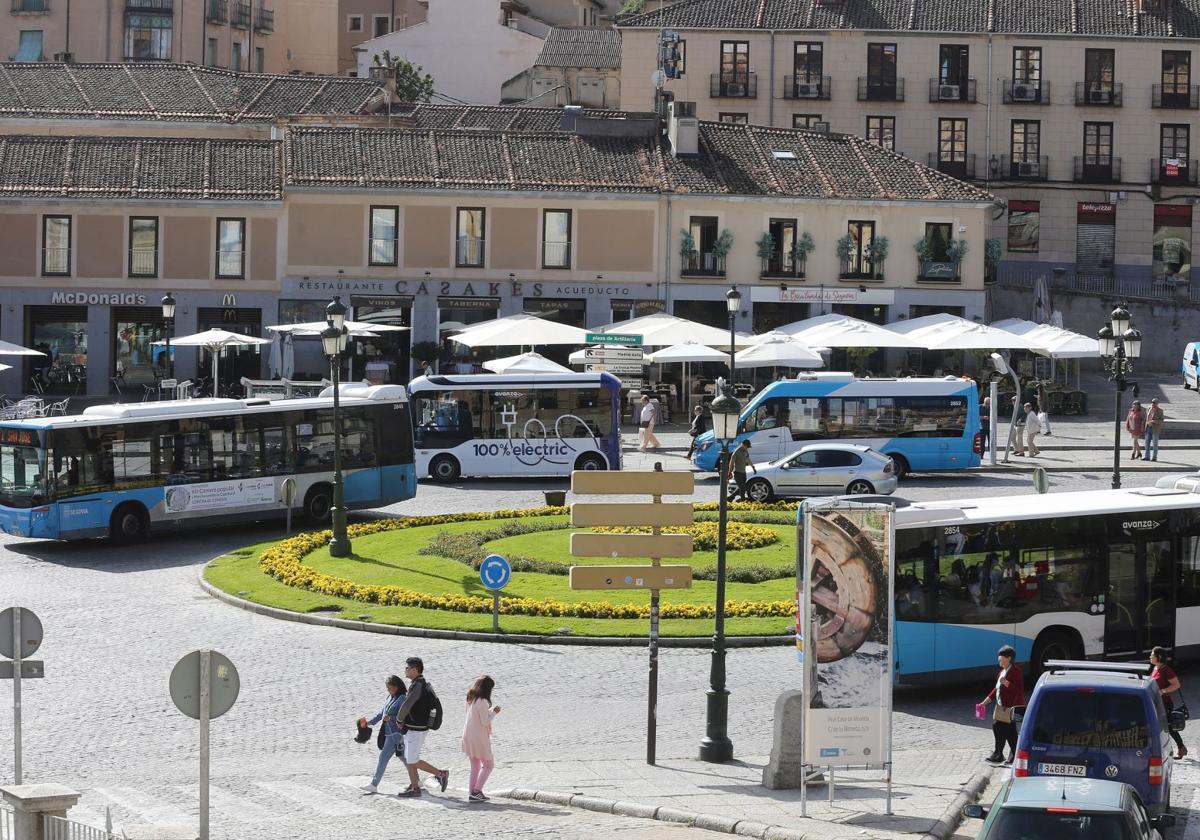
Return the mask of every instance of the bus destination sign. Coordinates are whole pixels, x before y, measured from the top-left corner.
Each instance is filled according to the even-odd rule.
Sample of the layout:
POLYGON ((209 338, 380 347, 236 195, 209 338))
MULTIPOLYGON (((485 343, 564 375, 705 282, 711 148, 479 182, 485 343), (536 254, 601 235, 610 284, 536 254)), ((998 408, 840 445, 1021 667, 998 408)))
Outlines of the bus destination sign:
POLYGON ((33 446, 39 446, 40 442, 37 430, 17 428, 6 428, 0 427, 0 445, 33 446))

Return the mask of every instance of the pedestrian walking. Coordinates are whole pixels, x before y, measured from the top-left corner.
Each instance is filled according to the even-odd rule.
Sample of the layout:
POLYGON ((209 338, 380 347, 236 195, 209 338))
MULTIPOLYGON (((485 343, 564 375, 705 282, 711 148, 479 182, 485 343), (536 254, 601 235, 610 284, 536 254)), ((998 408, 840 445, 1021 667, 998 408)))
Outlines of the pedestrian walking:
POLYGON ((641 433, 641 439, 639 447, 640 451, 646 451, 648 446, 653 449, 658 449, 660 445, 658 440, 654 434, 654 429, 657 417, 657 408, 651 400, 649 395, 642 395, 639 419, 639 426, 641 433))
POLYGON ((441 792, 446 791, 450 771, 437 768, 422 758, 423 743, 436 717, 440 727, 441 708, 435 693, 423 674, 423 661, 418 657, 411 657, 406 660, 405 676, 410 680, 407 696, 397 715, 404 728, 404 755, 410 782, 409 787, 399 793, 399 797, 418 797, 423 793, 419 780, 418 771, 423 771, 433 776, 439 785, 441 792))
POLYGON ((1036 438, 1040 431, 1040 422, 1037 409, 1032 403, 1025 403, 1023 407, 1025 416, 1025 431, 1026 449, 1031 457, 1039 456, 1040 452, 1036 444, 1036 438))
MULTIPOLYGON (((1025 412, 1017 411, 1015 422, 1010 426, 1009 433, 1009 445, 1015 455, 1022 456, 1025 454, 1024 439, 1025 412)), ((1015 395, 1012 400, 1015 408, 1018 399, 1015 395)))
POLYGON ((706 414, 702 405, 697 405, 694 409, 691 424, 688 433, 691 439, 687 453, 685 457, 690 459, 694 452, 696 444, 697 437, 707 431, 711 426, 711 422, 709 418, 706 414))
POLYGON ((490 676, 484 675, 477 679, 466 695, 466 717, 462 737, 462 750, 468 757, 470 764, 469 793, 468 800, 472 802, 485 802, 489 799, 482 790, 494 767, 494 759, 491 744, 492 722, 501 710, 500 706, 492 704, 492 694, 495 684, 490 676))
POLYGON ((1144 439, 1145 437, 1145 460, 1157 461, 1161 431, 1165 420, 1165 416, 1157 398, 1153 398, 1149 408, 1146 413, 1144 439))
POLYGON ((385 682, 388 696, 381 710, 370 719, 362 722, 366 725, 373 726, 378 723, 382 723, 383 741, 375 772, 370 783, 361 788, 368 794, 375 794, 390 760, 397 753, 397 748, 402 742, 403 735, 400 724, 402 719, 398 716, 406 697, 406 690, 402 679, 397 675, 390 675, 385 682))
POLYGON ((993 763, 1012 764, 1015 754, 1017 739, 1017 730, 1013 720, 1013 708, 1025 705, 1025 699, 1022 673, 1014 661, 1016 652, 1011 646, 1005 645, 998 650, 997 657, 1000 670, 993 688, 980 704, 985 707, 994 700, 996 704, 993 714, 994 751, 984 760, 993 763), (1003 754, 1005 743, 1009 749, 1008 757, 1003 754))
POLYGON ((979 410, 979 415, 981 435, 982 447, 983 452, 986 453, 989 447, 990 437, 991 403, 990 404, 990 396, 984 398, 979 410))
MULTIPOLYGON (((1153 667, 1151 677, 1159 686, 1162 696, 1163 703, 1169 719, 1171 712, 1176 708, 1175 699, 1179 697, 1182 705, 1181 683, 1176 673, 1167 662, 1167 650, 1160 646, 1156 646, 1151 651, 1150 662, 1153 667)), ((1186 756, 1188 752, 1182 741, 1180 734, 1174 730, 1170 730, 1170 735, 1178 747, 1175 759, 1181 759, 1186 756)))
POLYGON ((1036 389, 1036 397, 1039 410, 1039 419, 1041 427, 1041 434, 1048 436, 1052 436, 1052 432, 1048 413, 1049 403, 1044 383, 1039 382, 1036 389))
POLYGON ((726 479, 732 478, 736 485, 732 494, 728 498, 729 502, 735 500, 739 495, 746 501, 747 469, 757 472, 750 459, 750 453, 751 443, 749 439, 744 439, 729 456, 729 470, 726 479))
POLYGON ((1141 442, 1145 431, 1145 412, 1142 407, 1140 401, 1135 399, 1132 404, 1125 420, 1125 426, 1131 437, 1132 442, 1131 459, 1141 459, 1143 455, 1141 442))

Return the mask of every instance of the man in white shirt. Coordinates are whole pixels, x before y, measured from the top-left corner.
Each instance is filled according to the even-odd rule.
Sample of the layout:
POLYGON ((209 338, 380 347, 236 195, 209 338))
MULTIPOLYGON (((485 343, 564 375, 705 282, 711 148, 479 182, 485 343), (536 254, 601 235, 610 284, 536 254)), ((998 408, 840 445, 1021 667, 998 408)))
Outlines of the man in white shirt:
POLYGON ((657 417, 657 408, 648 395, 643 394, 639 418, 639 427, 641 434, 639 449, 645 452, 648 446, 655 449, 659 448, 660 444, 653 431, 657 417))

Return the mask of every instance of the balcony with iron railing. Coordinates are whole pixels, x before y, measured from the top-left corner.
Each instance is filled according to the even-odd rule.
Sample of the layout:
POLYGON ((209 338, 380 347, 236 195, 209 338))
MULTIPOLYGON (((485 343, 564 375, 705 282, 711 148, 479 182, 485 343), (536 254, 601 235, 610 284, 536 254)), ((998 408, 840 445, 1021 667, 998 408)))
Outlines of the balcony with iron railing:
POLYGON ((67 276, 70 272, 70 249, 66 247, 42 247, 42 274, 50 276, 67 276))
POLYGON ((760 274, 760 279, 767 280, 782 280, 801 279, 805 277, 806 257, 796 257, 793 253, 776 249, 769 257, 763 258, 760 274))
POLYGON ((972 78, 962 82, 945 82, 938 78, 929 78, 929 102, 962 102, 973 103, 977 101, 977 84, 976 79, 972 78))
POLYGON ((174 0, 125 0, 125 9, 127 13, 164 12, 173 12, 174 8, 174 0))
POLYGON ((209 23, 220 24, 227 22, 228 18, 228 0, 207 0, 206 7, 206 19, 209 23))
POLYGON ((1177 84, 1152 84, 1152 108, 1195 110, 1200 109, 1200 85, 1177 84))
POLYGON ((829 100, 831 96, 831 77, 827 76, 820 77, 800 76, 785 76, 782 93, 782 99, 803 100, 829 100))
POLYGON ((931 152, 928 156, 928 166, 953 177, 963 179, 974 179, 976 175, 976 155, 972 153, 963 155, 956 155, 951 159, 942 160, 939 152, 931 152))
POLYGON ((542 267, 548 269, 569 269, 571 265, 571 244, 567 242, 560 242, 542 241, 542 267))
POLYGON ((1121 158, 1095 155, 1075 156, 1073 160, 1073 180, 1078 183, 1115 183, 1121 181, 1121 158))
POLYGON ((251 24, 251 8, 250 3, 243 0, 232 0, 230 7, 230 22, 233 27, 244 29, 250 28, 251 24))
POLYGON ((684 261, 680 272, 682 277, 724 277, 726 272, 725 257, 708 252, 693 255, 684 261))
POLYGON ((1035 104, 1046 105, 1050 104, 1050 82, 1045 80, 1035 80, 1003 79, 1003 104, 1035 104))
POLYGON ((1118 107, 1123 106, 1123 82, 1101 82, 1083 81, 1075 83, 1075 105, 1082 106, 1118 107))
POLYGON ((263 33, 270 33, 274 32, 274 11, 260 6, 255 11, 254 27, 255 31, 263 33))
POLYGON ((710 75, 710 98, 757 98, 757 73, 738 72, 738 73, 716 73, 710 75))
POLYGON ((1151 184, 1159 185, 1196 186, 1200 175, 1200 166, 1195 160, 1164 158, 1151 158, 1149 167, 1151 184))
POLYGON ((858 77, 857 101, 891 101, 900 102, 905 101, 905 88, 904 79, 886 80, 870 77, 858 77))
POLYGON ((483 267, 485 263, 485 238, 464 235, 458 237, 456 245, 456 267, 483 267))
POLYGON ((11 10, 13 14, 36 15, 50 13, 50 0, 12 0, 11 10))
POLYGON ((137 277, 155 277, 157 273, 157 250, 153 248, 130 248, 129 253, 129 275, 137 277))
POLYGON ((993 177, 1009 180, 1036 181, 1044 181, 1049 180, 1049 161, 1048 156, 1023 156, 1015 158, 1003 154, 1000 159, 998 171, 993 177))

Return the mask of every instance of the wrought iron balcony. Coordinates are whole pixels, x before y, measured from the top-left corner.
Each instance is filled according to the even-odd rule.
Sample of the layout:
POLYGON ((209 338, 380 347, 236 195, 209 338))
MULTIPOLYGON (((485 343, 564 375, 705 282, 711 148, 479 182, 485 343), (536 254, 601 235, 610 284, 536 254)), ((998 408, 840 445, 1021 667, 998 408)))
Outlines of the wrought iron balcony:
POLYGON ((207 0, 206 9, 206 20, 211 23, 220 24, 227 22, 228 18, 228 0, 207 0))
POLYGON ((1050 104, 1050 82, 1045 80, 1027 80, 1005 79, 1003 83, 1003 104, 1037 104, 1046 105, 1050 104))
POLYGON ((686 260, 681 269, 681 276, 702 277, 725 277, 725 258, 712 253, 701 253, 686 260))
POLYGON ((757 73, 717 73, 710 76, 710 97, 715 98, 757 98, 757 73))
POLYGON ((268 33, 274 32, 274 11, 261 6, 255 10, 254 30, 259 32, 268 33))
POLYGON ((886 80, 870 77, 858 77, 858 101, 890 101, 901 102, 905 100, 905 90, 904 79, 886 80))
POLYGON ((1121 181, 1121 158, 1117 157, 1090 155, 1088 156, 1074 156, 1073 180, 1078 183, 1115 183, 1121 181))
POLYGON ((928 156, 928 166, 953 177, 961 179, 974 179, 976 171, 975 163, 976 155, 972 153, 961 156, 956 156, 956 159, 942 160, 939 152, 930 152, 928 156))
POLYGON ((1150 163, 1150 183, 1161 185, 1197 186, 1200 167, 1196 160, 1156 158, 1151 158, 1150 163))
POLYGON ((126 12, 131 13, 158 12, 173 12, 174 6, 174 0, 126 0, 125 5, 126 12))
POLYGON ((831 96, 831 77, 827 76, 820 77, 800 76, 784 76, 783 98, 801 100, 829 100, 831 96))
POLYGON ((12 0, 11 12, 15 14, 45 14, 50 12, 50 0, 12 0))
POLYGON ((1005 180, 1044 181, 1049 180, 1049 161, 1048 156, 1024 157, 1014 159, 1007 155, 1000 157, 1000 164, 998 170, 994 177, 1005 180))
POLYGON ((1200 85, 1176 84, 1153 84, 1152 89, 1152 107, 1167 109, 1181 109, 1196 110, 1200 109, 1200 85))
POLYGON ((1121 107, 1123 103, 1123 84, 1119 82, 1099 82, 1084 81, 1075 83, 1075 104, 1081 106, 1121 107))
POLYGON ((973 103, 977 101, 977 84, 974 78, 961 82, 955 83, 944 82, 939 78, 929 78, 929 102, 964 102, 973 103))
POLYGON ((251 8, 250 3, 243 0, 232 0, 230 8, 230 22, 233 27, 244 29, 248 29, 251 25, 251 8))

